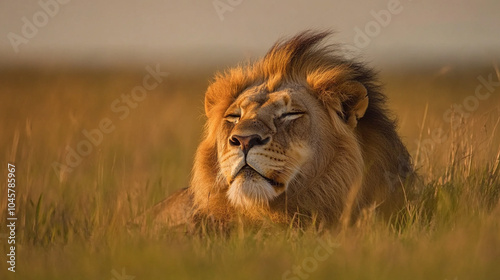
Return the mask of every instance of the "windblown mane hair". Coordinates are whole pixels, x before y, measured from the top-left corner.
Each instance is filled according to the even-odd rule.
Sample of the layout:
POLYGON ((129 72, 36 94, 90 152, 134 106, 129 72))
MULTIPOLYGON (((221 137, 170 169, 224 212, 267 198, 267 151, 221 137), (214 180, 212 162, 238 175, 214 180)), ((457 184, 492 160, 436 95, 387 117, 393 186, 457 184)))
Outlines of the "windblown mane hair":
MULTIPOLYGON (((262 59, 233 68, 218 74, 207 90, 205 97, 205 110, 208 117, 203 140, 196 154, 191 185, 188 190, 192 196, 195 216, 209 216, 219 220, 230 220, 236 211, 228 202, 225 191, 227 187, 222 179, 217 155, 216 138, 224 112, 246 88, 264 83, 268 91, 272 92, 284 84, 303 84, 321 102, 335 109, 339 114, 340 119, 346 122, 356 121, 357 125, 354 133, 357 140, 355 147, 339 144, 340 149, 358 149, 363 162, 360 162, 339 159, 339 169, 348 169, 342 174, 324 174, 314 187, 300 190, 296 188, 272 201, 268 214, 272 219, 279 221, 288 221, 296 212, 307 215, 315 215, 327 223, 335 223, 348 207, 350 214, 375 202, 379 204, 379 208, 386 213, 391 213, 400 207, 403 200, 401 191, 405 182, 413 180, 413 171, 410 157, 396 132, 396 125, 386 107, 386 98, 381 89, 373 71, 361 63, 344 58, 337 53, 335 45, 326 45, 320 44, 330 33, 306 31, 290 39, 277 42, 262 59), (349 81, 357 81, 366 88, 369 104, 365 114, 361 119, 351 120, 343 112, 356 101, 339 86, 349 81), (335 186, 336 183, 345 184, 358 180, 348 173, 362 174, 361 186, 355 191, 335 186)), ((259 212, 251 215, 263 215, 259 212)), ((336 131, 341 134, 346 131, 336 131)))

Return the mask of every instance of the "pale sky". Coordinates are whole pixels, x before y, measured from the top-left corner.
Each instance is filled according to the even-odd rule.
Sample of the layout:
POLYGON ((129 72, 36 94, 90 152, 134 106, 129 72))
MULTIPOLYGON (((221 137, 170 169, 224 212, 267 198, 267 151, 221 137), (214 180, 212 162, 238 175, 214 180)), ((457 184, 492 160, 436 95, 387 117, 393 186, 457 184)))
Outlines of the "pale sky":
POLYGON ((337 35, 331 38, 330 42, 358 46, 355 52, 372 61, 392 63, 399 61, 420 61, 442 58, 462 60, 480 60, 491 61, 500 58, 500 1, 496 0, 400 0, 351 1, 345 0, 330 1, 280 0, 220 0, 194 1, 148 0, 142 1, 120 0, 99 1, 69 0, 1 0, 0 5, 0 64, 71 64, 110 65, 127 63, 144 64, 162 60, 192 68, 204 63, 226 63, 260 56, 279 38, 292 35, 306 29, 332 29, 337 31, 337 35), (51 3, 45 11, 42 3, 51 3), (24 25, 32 25, 36 30, 25 27, 23 32, 24 25))

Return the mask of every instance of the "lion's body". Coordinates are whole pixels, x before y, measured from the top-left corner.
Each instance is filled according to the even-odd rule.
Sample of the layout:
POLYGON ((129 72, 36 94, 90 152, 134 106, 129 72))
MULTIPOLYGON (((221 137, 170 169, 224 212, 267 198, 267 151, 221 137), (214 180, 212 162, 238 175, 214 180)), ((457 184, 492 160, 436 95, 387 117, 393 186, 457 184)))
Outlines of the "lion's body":
MULTIPOLYGON (((385 98, 376 83, 373 73, 362 65, 333 55, 329 47, 319 47, 318 43, 328 34, 305 32, 285 42, 277 43, 263 59, 244 67, 237 67, 217 76, 207 91, 205 101, 207 120, 205 135, 196 153, 191 186, 182 193, 183 200, 170 200, 170 208, 187 210, 191 223, 203 217, 222 222, 228 222, 238 216, 251 221, 267 220, 282 223, 314 218, 326 224, 335 224, 343 214, 353 214, 364 207, 375 205, 389 215, 401 205, 403 183, 413 178, 410 156, 396 132, 395 122, 389 118, 385 105, 385 98)), ((163 205, 161 219, 169 218, 176 220, 163 205)))

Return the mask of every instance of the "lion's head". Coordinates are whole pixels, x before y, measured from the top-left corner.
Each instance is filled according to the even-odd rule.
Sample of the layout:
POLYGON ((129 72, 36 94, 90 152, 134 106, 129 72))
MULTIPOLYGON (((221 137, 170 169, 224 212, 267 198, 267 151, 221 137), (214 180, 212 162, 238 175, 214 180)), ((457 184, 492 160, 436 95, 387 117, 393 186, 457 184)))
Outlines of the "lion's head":
POLYGON ((357 208, 374 203, 392 205, 399 193, 399 184, 411 174, 410 157, 396 133, 394 122, 388 118, 384 104, 384 96, 377 87, 372 73, 361 64, 334 55, 331 46, 322 47, 318 45, 329 33, 304 32, 289 40, 275 44, 264 58, 248 65, 231 69, 217 76, 206 92, 205 99, 205 110, 207 118, 206 133, 197 151, 191 188, 197 213, 225 220, 237 213, 256 219, 266 214, 276 220, 287 221, 298 214, 318 217, 328 222, 335 222, 349 203, 357 208), (395 186, 394 176, 399 179, 395 186))

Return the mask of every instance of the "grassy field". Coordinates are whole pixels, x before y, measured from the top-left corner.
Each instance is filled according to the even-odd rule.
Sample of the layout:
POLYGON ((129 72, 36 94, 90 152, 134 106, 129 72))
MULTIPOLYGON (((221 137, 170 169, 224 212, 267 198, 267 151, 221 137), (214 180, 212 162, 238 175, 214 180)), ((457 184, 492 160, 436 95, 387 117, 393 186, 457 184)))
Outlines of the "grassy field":
POLYGON ((500 118, 500 86, 494 83, 476 90, 484 81, 500 79, 494 66, 481 67, 442 66, 413 69, 383 70, 380 76, 390 100, 389 105, 400 121, 400 133, 412 154, 425 186, 417 200, 408 204, 407 211, 412 220, 397 226, 380 221, 374 213, 367 213, 360 223, 348 229, 319 235, 312 231, 284 228, 238 230, 228 237, 212 234, 201 236, 186 236, 158 230, 127 231, 126 223, 177 189, 187 186, 195 149, 200 140, 203 121, 203 95, 212 71, 189 75, 172 71, 138 102, 122 100, 122 95, 130 95, 134 88, 142 85, 146 70, 0 69, 0 158, 2 163, 0 189, 0 279, 337 279, 500 279, 500 191, 499 170, 500 136, 498 125, 500 118), (10 252, 7 240, 7 162, 16 163, 16 273, 9 272, 6 254, 10 252), (92 135, 93 145, 86 135, 92 135))

